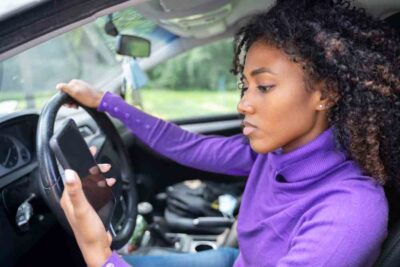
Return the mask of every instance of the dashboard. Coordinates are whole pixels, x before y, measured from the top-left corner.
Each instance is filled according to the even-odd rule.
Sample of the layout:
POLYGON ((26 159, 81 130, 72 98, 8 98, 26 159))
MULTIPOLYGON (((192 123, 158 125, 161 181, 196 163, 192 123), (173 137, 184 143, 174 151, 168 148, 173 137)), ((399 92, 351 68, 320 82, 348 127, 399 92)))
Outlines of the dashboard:
MULTIPOLYGON (((27 266, 24 262, 24 257, 32 252, 32 257, 36 257, 36 253, 43 253, 42 249, 48 249, 54 242, 58 242, 64 233, 53 214, 48 207, 41 195, 44 189, 40 181, 39 165, 36 153, 36 139, 39 114, 35 112, 25 111, 0 116, 0 249, 0 266, 14 266, 18 267, 27 266), (20 216, 29 210, 21 207, 27 207, 26 202, 31 208, 28 221, 21 224, 20 216)), ((82 112, 75 112, 74 116, 82 135, 89 140, 95 136, 97 128, 95 121, 89 119, 89 114, 82 112)), ((59 116, 55 124, 55 130, 67 118, 71 117, 71 113, 66 113, 59 116)))
MULTIPOLYGON (((38 253, 45 253, 53 243, 65 238, 66 233, 61 227, 42 196, 44 189, 41 183, 38 160, 36 154, 36 142, 39 114, 35 112, 24 111, 0 116, 0 249, 0 266, 12 266, 16 267, 27 266, 23 259, 29 255, 36 257, 38 253), (28 221, 20 220, 21 216, 26 213, 27 202, 30 208, 28 221)), ((97 125, 86 112, 73 111, 73 116, 83 137, 88 141, 103 142, 97 125)), ((54 127, 59 127, 66 118, 70 118, 72 113, 59 114, 54 127)), ((70 249, 68 241, 63 243, 64 248, 70 249)), ((80 255, 78 250, 75 254, 80 255)), ((64 253, 61 258, 65 258, 64 253)), ((72 246, 77 249, 76 245, 72 246)), ((119 123, 115 125, 123 125, 119 123)))
POLYGON ((0 188, 1 188, 13 182, 22 176, 27 174, 33 170, 37 165, 35 161, 35 142, 36 130, 38 118, 38 114, 32 113, 19 113, 11 116, 3 117, 0 121, 0 188))
POLYGON ((10 135, 0 134, 0 177, 16 169, 29 163, 31 158, 31 153, 23 143, 19 140, 15 138, 10 135))
POLYGON ((38 180, 38 175, 35 144, 37 124, 39 115, 33 112, 21 112, 0 116, 0 238, 0 266, 13 266, 21 256, 32 248, 41 239, 54 223, 54 218, 45 205, 38 196, 40 195, 38 180), (29 202, 33 207, 33 215, 24 229, 17 224, 18 210, 27 199, 33 196, 36 197, 29 202))

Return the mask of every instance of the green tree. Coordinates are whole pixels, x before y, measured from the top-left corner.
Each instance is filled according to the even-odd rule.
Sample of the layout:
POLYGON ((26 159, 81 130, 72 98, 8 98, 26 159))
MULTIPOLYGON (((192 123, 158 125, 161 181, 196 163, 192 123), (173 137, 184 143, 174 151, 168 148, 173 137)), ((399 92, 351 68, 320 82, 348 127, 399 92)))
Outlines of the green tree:
POLYGON ((219 89, 223 83, 228 90, 233 90, 236 86, 236 78, 230 72, 231 64, 233 56, 233 46, 231 40, 225 40, 202 47, 196 48, 186 53, 157 66, 148 72, 151 82, 148 86, 155 87, 177 89, 185 89, 192 88, 214 90, 219 89))

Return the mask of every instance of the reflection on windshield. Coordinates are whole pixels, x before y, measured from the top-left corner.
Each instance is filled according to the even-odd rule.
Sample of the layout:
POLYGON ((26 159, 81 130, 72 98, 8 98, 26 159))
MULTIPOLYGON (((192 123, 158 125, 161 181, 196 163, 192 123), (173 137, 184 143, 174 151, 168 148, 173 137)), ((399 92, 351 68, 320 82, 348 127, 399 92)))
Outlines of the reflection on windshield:
MULTIPOLYGON (((3 67, 0 75, 0 114, 25 109, 40 109, 55 92, 55 85, 60 82, 67 82, 73 78, 85 80, 99 88, 105 84, 115 84, 120 81, 122 72, 121 57, 117 56, 114 51, 115 37, 107 36, 104 30, 104 25, 107 20, 107 15, 85 26, 78 28, 30 49, 0 63, 3 67)), ((178 37, 159 27, 153 22, 146 19, 135 10, 131 8, 113 13, 113 20, 120 33, 137 35, 151 40, 151 51, 156 51, 178 37)))
POLYGON ((120 73, 120 67, 116 59, 114 54, 106 44, 101 36, 100 29, 94 24, 79 28, 26 51, 2 62, 3 68, 0 86, 0 114, 23 109, 40 109, 44 104, 55 92, 55 85, 60 82, 66 82, 74 78, 83 79, 88 81, 95 85, 102 83, 107 79, 115 77, 116 73, 120 73))

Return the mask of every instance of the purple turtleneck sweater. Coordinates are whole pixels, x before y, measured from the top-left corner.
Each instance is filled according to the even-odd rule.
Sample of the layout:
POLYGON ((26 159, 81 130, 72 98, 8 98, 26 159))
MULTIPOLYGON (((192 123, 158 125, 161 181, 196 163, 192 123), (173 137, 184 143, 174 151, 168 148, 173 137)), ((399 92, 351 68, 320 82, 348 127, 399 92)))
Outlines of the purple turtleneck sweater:
MULTIPOLYGON (((364 267, 372 265, 379 255, 382 244, 387 235, 388 206, 382 186, 366 175, 354 161, 349 160, 345 152, 337 148, 335 144, 332 128, 326 130, 313 140, 287 153, 282 153, 282 148, 266 154, 256 154, 247 143, 243 142, 244 136, 240 134, 229 137, 207 136, 188 132, 173 124, 151 116, 129 105, 120 97, 107 92, 104 96, 98 108, 121 120, 132 133, 157 152, 181 164, 206 171, 234 175, 249 176, 243 195, 237 225, 240 254, 234 265, 235 267, 290 266, 335 266, 364 267)), ((114 254, 107 263, 112 262, 117 266, 128 266, 114 254)))

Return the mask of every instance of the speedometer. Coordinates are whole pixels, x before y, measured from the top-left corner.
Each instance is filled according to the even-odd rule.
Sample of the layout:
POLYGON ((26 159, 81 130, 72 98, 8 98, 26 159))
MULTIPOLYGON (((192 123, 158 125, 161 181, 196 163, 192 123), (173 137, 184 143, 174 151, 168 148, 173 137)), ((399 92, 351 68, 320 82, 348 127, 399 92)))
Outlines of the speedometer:
POLYGON ((0 165, 6 168, 12 168, 18 164, 19 157, 18 152, 18 150, 15 144, 9 137, 5 136, 0 136, 0 165))

